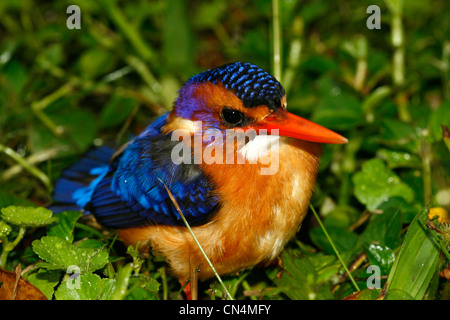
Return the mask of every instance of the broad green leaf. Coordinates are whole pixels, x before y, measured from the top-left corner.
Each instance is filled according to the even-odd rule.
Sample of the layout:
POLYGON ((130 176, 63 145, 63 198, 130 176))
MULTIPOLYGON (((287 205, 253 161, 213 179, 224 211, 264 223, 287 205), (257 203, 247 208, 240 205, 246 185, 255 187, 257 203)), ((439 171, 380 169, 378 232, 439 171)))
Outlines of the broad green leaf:
POLYGON ((385 149, 379 149, 376 156, 386 161, 388 165, 391 169, 402 167, 403 168, 417 168, 421 166, 421 162, 419 158, 415 155, 407 152, 398 151, 385 149))
MULTIPOLYGON (((334 243, 338 251, 342 253, 347 252, 351 252, 356 248, 358 241, 358 235, 347 228, 328 226, 326 229, 330 237, 334 243)), ((331 245, 325 235, 323 231, 320 227, 316 227, 311 230, 310 235, 311 239, 315 245, 324 250, 327 254, 334 255, 334 251, 331 245)))
POLYGON ((381 128, 381 143, 390 146, 397 148, 402 148, 415 153, 418 149, 420 143, 417 137, 415 129, 411 126, 400 121, 392 119, 386 119, 382 121, 381 128))
POLYGON ((380 212, 372 214, 372 215, 367 226, 363 231, 361 239, 364 245, 368 245, 374 243, 392 248, 396 248, 400 243, 400 235, 403 221, 402 217, 404 208, 408 208, 404 199, 396 197, 392 198, 389 198, 387 202, 383 202, 380 206, 376 207, 380 212))
POLYGON ((158 300, 158 295, 157 295, 159 288, 160 284, 154 279, 149 276, 140 275, 138 276, 134 276, 130 277, 130 286, 131 288, 129 293, 126 297, 127 300, 158 300))
POLYGON ((283 272, 278 284, 279 288, 291 299, 298 300, 332 299, 332 295, 330 290, 330 286, 328 282, 318 283, 317 279, 319 276, 313 264, 311 263, 306 255, 290 250, 285 250, 282 256, 283 272))
POLYGON ((55 125, 63 128, 64 132, 63 136, 59 137, 55 136, 51 131, 40 122, 36 120, 30 127, 28 132, 30 149, 34 152, 44 151, 50 149, 58 149, 58 156, 66 156, 83 152, 92 144, 96 134, 96 124, 95 120, 91 114, 82 110, 74 110, 69 107, 60 105, 69 102, 62 98, 58 103, 58 110, 53 110, 56 106, 45 111, 49 118, 53 121, 55 125))
POLYGON ((81 248, 85 248, 96 249, 96 250, 101 249, 104 245, 101 241, 94 239, 84 239, 78 242, 77 243, 77 247, 81 248))
POLYGON ((339 273, 342 266, 338 259, 337 259, 335 255, 312 254, 307 256, 308 258, 315 268, 319 276, 317 277, 318 282, 326 281, 331 282, 339 280, 339 273))
POLYGON ((55 217, 57 221, 49 228, 48 232, 48 236, 53 236, 58 237, 65 240, 69 242, 73 242, 73 232, 75 224, 82 214, 81 212, 77 211, 66 211, 58 213, 55 217))
POLYGON ((95 48, 86 51, 82 54, 79 63, 81 74, 84 78, 92 79, 104 74, 112 69, 113 63, 113 54, 106 50, 99 48, 95 48))
POLYGON ((397 196, 403 198, 408 201, 412 201, 414 197, 414 192, 409 186, 402 182, 398 176, 392 171, 386 167, 382 160, 378 159, 372 159, 365 162, 362 167, 362 170, 356 173, 352 178, 355 186, 355 195, 360 202, 366 205, 367 209, 370 211, 374 211, 380 205, 391 197, 397 196))
POLYGON ((355 97, 346 92, 340 87, 328 81, 322 81, 321 86, 321 100, 314 112, 311 120, 331 129, 338 130, 345 130, 353 128, 364 122, 364 117, 360 103, 355 97))
POLYGON ((371 265, 375 265, 380 267, 381 273, 383 275, 387 275, 391 269, 392 266, 395 260, 395 256, 394 251, 390 248, 386 246, 372 243, 368 246, 367 250, 369 261, 371 265))
POLYGON ((352 294, 352 295, 346 297, 345 300, 376 300, 380 294, 381 290, 382 289, 364 289, 362 290, 357 292, 352 294))
POLYGON ((32 242, 33 249, 38 256, 45 261, 38 264, 40 266, 52 270, 57 269, 67 270, 69 267, 78 266, 82 272, 91 272, 103 268, 108 262, 108 254, 106 251, 102 250, 87 248, 80 248, 61 238, 49 236, 46 236, 32 242))
POLYGON ((124 122, 131 113, 135 107, 137 107, 139 103, 137 100, 129 98, 124 98, 116 94, 114 94, 102 110, 100 117, 100 126, 103 128, 108 128, 113 127, 124 122))
POLYGON ((359 219, 360 212, 353 207, 347 206, 338 205, 334 208, 329 212, 328 212, 323 220, 323 223, 326 228, 331 227, 349 228, 353 224, 359 219))
POLYGON ((72 278, 69 278, 60 285, 55 293, 55 298, 58 300, 109 300, 111 299, 115 289, 115 279, 101 278, 95 274, 88 273, 79 275, 76 279, 72 278))
POLYGON ((47 225, 52 223, 56 220, 54 219, 52 211, 42 207, 31 207, 13 206, 9 206, 1 209, 2 217, 8 223, 25 227, 39 227, 47 225))
POLYGON ((47 299, 51 300, 53 295, 55 286, 60 282, 61 278, 61 271, 57 270, 48 270, 40 268, 37 272, 31 273, 26 279, 31 283, 37 287, 47 298, 47 299))
POLYGON ((426 219, 426 209, 423 213, 418 214, 409 227, 397 259, 389 274, 388 281, 388 290, 397 289, 404 291, 415 299, 421 300, 423 297, 433 277, 437 275, 437 268, 439 264, 439 249, 429 234, 430 231, 424 228, 418 219, 426 219))
POLYGON ((396 289, 391 289, 393 290, 388 290, 386 294, 383 299, 384 300, 414 300, 414 297, 409 294, 409 293, 402 290, 396 289))
POLYGON ((2 71, 4 74, 7 81, 2 84, 3 88, 10 92, 16 95, 20 95, 27 82, 31 78, 29 78, 27 70, 25 66, 17 60, 12 60, 4 66, 2 71))
POLYGON ((37 205, 33 202, 29 200, 19 196, 12 193, 5 187, 4 187, 0 189, 0 208, 6 207, 11 205, 30 206, 35 206, 37 205))

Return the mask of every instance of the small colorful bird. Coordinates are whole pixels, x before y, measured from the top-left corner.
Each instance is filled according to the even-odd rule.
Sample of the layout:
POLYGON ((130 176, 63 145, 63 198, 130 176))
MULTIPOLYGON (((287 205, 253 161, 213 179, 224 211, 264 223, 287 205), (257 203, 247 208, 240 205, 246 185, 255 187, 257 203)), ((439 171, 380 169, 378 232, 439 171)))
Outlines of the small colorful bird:
POLYGON ((128 245, 139 245, 142 250, 152 247, 165 256, 175 276, 183 282, 196 276, 200 281, 214 276, 212 271, 181 218, 165 187, 169 189, 208 257, 219 274, 227 274, 273 261, 298 230, 306 214, 318 170, 320 143, 342 144, 348 142, 345 138, 323 127, 286 111, 286 96, 282 85, 270 74, 250 63, 236 62, 203 72, 190 78, 180 90, 172 111, 160 117, 117 152, 107 147, 101 147, 87 153, 85 157, 67 169, 56 183, 53 208, 55 212, 70 209, 91 212, 101 225, 119 230, 119 238, 128 245), (242 143, 227 138, 231 133, 238 132, 245 134, 251 131, 256 134, 246 136, 242 143), (192 153, 182 155, 183 161, 176 157, 181 143, 192 153), (272 166, 275 170, 266 174, 261 173, 272 166), (185 134, 182 142, 175 137, 185 134), (210 132, 217 133, 212 139, 210 132))

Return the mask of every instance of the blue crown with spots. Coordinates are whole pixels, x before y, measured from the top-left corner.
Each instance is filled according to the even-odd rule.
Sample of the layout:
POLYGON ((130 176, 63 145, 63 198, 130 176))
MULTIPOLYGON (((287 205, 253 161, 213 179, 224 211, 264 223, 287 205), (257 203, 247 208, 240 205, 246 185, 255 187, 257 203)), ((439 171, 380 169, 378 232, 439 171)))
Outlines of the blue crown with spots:
POLYGON ((202 83, 208 81, 214 84, 222 83, 226 89, 234 92, 239 99, 241 99, 245 107, 253 107, 261 105, 265 105, 271 109, 275 109, 281 107, 281 98, 285 96, 285 91, 281 84, 271 75, 262 69, 250 63, 236 62, 205 71, 189 79, 187 83, 202 83))

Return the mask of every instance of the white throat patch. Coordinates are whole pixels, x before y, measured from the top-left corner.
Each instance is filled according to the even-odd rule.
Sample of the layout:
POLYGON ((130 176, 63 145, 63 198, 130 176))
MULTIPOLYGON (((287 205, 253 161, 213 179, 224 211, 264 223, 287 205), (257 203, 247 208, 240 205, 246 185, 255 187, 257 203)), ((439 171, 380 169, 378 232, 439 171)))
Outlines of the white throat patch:
POLYGON ((253 163, 268 155, 271 151, 275 151, 279 148, 280 136, 276 135, 256 135, 252 140, 245 144, 245 146, 240 149, 239 152, 244 158, 253 163))

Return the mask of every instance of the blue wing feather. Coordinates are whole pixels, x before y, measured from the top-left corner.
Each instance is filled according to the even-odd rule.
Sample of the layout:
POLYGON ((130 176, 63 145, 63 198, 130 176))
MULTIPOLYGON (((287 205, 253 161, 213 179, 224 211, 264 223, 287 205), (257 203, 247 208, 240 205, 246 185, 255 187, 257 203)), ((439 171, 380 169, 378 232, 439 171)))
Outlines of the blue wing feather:
POLYGON ((160 134, 160 128, 166 123, 167 115, 163 115, 148 127, 126 147, 124 151, 112 162, 108 163, 113 152, 97 151, 99 158, 95 157, 95 153, 84 159, 67 170, 56 184, 54 199, 60 202, 65 202, 69 205, 76 203, 79 207, 91 212, 95 215, 99 222, 109 227, 122 228, 145 225, 147 223, 171 225, 184 225, 159 178, 166 184, 171 191, 189 223, 195 225, 205 223, 208 219, 218 208, 218 200, 214 193, 214 186, 205 176, 196 164, 174 164, 170 158, 172 147, 179 142, 171 141, 170 136, 160 134))

